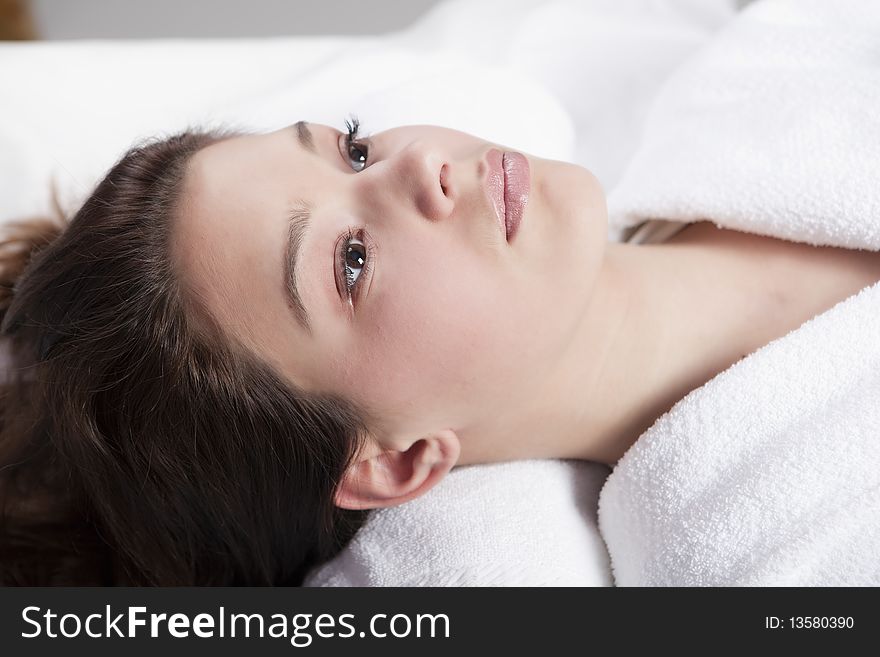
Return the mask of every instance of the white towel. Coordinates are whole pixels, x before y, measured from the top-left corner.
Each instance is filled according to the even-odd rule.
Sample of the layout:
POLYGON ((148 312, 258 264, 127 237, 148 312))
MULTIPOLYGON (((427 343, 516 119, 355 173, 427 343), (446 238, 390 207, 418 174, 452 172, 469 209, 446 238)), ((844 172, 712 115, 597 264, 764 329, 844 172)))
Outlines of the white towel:
POLYGON ((725 227, 819 245, 880 250, 880 105, 880 2, 869 0, 762 0, 746 8, 670 77, 648 113, 643 140, 620 181, 608 195, 609 220, 618 230, 651 218, 693 221, 708 218, 725 227))
POLYGON ((359 533, 337 557, 310 573, 304 586, 611 586, 611 572, 607 552, 597 530, 596 506, 599 490, 610 472, 607 466, 596 463, 556 460, 527 460, 457 467, 425 495, 404 504, 372 513, 359 533))
POLYGON ((616 586, 761 585, 880 585, 880 284, 873 285, 742 360, 684 398, 642 435, 618 462, 599 495, 599 527, 610 553, 616 586))
MULTIPOLYGON (((743 359, 686 396, 652 425, 620 459, 599 495, 599 526, 610 552, 616 585, 880 585, 880 283, 875 283, 743 359)), ((677 74, 652 108, 643 146, 613 195, 613 220, 623 227, 653 216, 687 221, 706 217, 725 227, 815 244, 880 250, 880 2, 764 0, 748 8, 677 74)))

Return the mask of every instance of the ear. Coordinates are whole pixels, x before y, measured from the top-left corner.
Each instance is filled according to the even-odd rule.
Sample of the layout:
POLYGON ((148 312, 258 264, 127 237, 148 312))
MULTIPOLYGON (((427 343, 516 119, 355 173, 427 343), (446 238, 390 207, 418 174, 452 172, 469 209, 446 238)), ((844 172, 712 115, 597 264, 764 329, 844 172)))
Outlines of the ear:
POLYGON ((441 480, 457 462, 460 454, 460 442, 454 431, 446 429, 433 433, 412 443, 405 451, 388 448, 377 447, 360 460, 350 466, 344 475, 335 495, 335 506, 347 509, 368 509, 395 506, 420 496, 441 480))

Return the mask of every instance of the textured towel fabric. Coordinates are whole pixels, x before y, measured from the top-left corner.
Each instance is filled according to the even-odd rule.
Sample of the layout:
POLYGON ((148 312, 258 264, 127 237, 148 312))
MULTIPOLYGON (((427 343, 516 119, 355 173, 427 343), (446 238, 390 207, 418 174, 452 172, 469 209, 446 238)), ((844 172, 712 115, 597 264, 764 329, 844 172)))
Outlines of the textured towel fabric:
POLYGON ((676 70, 656 98, 648 116, 642 142, 620 180, 608 197, 609 221, 620 229, 650 218, 693 221, 707 218, 724 227, 814 244, 880 250, 880 111, 880 3, 869 0, 764 0, 748 6, 693 57, 676 70))
POLYGON ((610 469, 602 464, 577 461, 527 460, 455 468, 428 493, 407 503, 372 513, 367 523, 340 555, 308 575, 305 586, 610 586, 612 582, 608 555, 597 529, 596 501, 610 469))
MULTIPOLYGON (((880 283, 874 283, 740 361, 682 399, 651 426, 621 458, 600 493, 599 528, 608 546, 616 585, 880 585, 880 283)), ((880 45, 880 3, 764 0, 746 10, 708 47, 676 74, 653 108, 642 147, 614 194, 615 220, 628 226, 653 215, 688 221, 708 217, 721 226, 815 244, 880 250, 880 45)))
POLYGON ((619 586, 758 585, 880 585, 880 336, 880 283, 865 289, 729 368, 678 402, 624 454, 600 491, 599 528, 610 552, 615 583, 619 586))

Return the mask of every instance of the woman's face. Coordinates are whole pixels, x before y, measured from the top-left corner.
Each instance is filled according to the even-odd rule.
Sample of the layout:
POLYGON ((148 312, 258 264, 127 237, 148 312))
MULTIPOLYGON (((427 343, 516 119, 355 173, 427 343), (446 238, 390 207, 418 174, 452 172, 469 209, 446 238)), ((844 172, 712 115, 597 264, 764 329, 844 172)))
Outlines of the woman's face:
POLYGON ((543 377, 563 355, 592 292, 607 240, 605 198, 597 179, 581 166, 529 156, 530 188, 520 229, 509 243, 499 224, 485 182, 490 173, 487 154, 490 149, 512 150, 456 130, 432 126, 405 126, 378 133, 346 147, 346 133, 320 124, 296 124, 271 133, 236 137, 207 146, 192 159, 187 175, 182 219, 176 227, 175 254, 183 276, 225 326, 301 388, 344 396, 370 412, 372 436, 383 446, 407 445, 434 430, 451 429, 459 434, 474 433, 527 404, 543 377), (302 203, 311 210, 293 262, 301 314, 286 293, 285 256, 291 224, 302 224, 302 203), (353 284, 351 304, 345 289, 353 284), (309 330, 299 319, 307 313, 309 330))

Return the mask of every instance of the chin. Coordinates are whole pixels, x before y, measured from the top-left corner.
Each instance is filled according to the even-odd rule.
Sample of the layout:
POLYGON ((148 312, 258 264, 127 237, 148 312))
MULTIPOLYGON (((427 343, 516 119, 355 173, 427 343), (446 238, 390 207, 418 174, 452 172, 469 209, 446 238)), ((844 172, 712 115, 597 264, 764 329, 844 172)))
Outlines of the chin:
POLYGON ((538 195, 557 224, 554 228, 554 232, 562 232, 563 236, 576 242, 581 249, 586 246, 595 245, 597 241, 606 242, 608 222, 606 200, 604 190, 598 180, 588 169, 572 163, 550 160, 545 160, 546 165, 540 168, 541 175, 537 182, 538 195))

